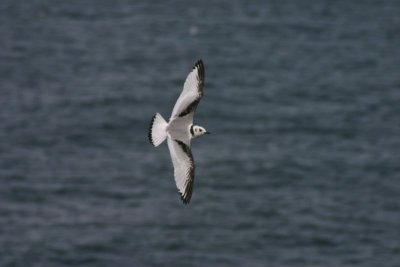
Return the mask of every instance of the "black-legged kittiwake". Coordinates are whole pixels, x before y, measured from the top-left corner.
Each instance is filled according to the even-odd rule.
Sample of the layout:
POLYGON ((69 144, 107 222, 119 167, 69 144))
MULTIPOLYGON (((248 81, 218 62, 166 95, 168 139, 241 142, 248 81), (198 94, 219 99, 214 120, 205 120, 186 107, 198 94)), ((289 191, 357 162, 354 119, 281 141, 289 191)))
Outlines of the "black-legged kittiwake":
POLYGON ((151 120, 149 132, 149 140, 156 148, 167 138, 168 147, 170 152, 174 169, 174 178, 183 203, 188 204, 192 195, 195 172, 195 165, 190 147, 191 139, 208 133, 205 128, 193 124, 193 117, 198 104, 203 96, 203 91, 205 74, 204 67, 202 60, 198 60, 193 69, 188 75, 184 84, 183 89, 174 107, 168 124, 159 113, 156 113, 151 120))

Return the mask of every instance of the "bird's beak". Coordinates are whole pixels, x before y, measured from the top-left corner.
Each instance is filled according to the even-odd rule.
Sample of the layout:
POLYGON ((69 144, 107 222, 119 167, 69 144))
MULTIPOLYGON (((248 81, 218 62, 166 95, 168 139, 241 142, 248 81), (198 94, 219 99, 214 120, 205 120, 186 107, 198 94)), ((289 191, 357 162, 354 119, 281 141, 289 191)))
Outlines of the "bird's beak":
POLYGON ((211 134, 211 133, 207 131, 208 132, 204 132, 207 134, 211 134))

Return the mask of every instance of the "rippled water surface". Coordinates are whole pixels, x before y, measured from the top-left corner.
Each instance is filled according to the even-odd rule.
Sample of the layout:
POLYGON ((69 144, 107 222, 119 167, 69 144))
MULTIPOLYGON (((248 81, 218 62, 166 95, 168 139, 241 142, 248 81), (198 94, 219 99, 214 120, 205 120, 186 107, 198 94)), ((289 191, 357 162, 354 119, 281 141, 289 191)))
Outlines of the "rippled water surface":
POLYGON ((400 3, 396 1, 229 1, 64 1, 6 1, 0 4, 0 266, 371 266, 400 266, 400 3), (176 191, 168 150, 165 144, 155 150, 147 141, 148 122, 156 111, 168 118, 188 72, 198 58, 203 58, 206 68, 205 96, 199 106, 195 120, 214 134, 193 141, 192 148, 196 163, 196 178, 192 202, 186 206, 182 204, 176 191))

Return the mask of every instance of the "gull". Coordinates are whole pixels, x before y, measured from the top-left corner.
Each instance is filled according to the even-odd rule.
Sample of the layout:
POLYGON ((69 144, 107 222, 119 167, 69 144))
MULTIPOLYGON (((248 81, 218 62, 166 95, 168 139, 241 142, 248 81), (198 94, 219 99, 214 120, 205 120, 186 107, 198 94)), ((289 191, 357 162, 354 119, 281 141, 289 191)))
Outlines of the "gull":
POLYGON ((148 137, 151 144, 157 148, 166 138, 174 169, 174 178, 179 193, 184 204, 189 204, 192 195, 195 172, 195 166, 193 156, 191 150, 191 140, 204 134, 210 134, 205 128, 193 124, 193 117, 196 109, 203 95, 204 80, 205 76, 203 61, 200 58, 196 63, 186 79, 181 93, 174 107, 168 123, 165 120, 158 112, 152 118, 150 124, 148 137))

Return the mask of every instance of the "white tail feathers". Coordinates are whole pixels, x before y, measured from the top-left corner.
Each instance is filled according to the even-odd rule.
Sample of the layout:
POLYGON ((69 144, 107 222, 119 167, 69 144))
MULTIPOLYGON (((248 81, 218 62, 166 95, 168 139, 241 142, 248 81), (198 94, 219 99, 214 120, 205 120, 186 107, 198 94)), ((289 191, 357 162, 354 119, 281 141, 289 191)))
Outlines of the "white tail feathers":
POLYGON ((153 117, 150 124, 149 133, 148 135, 150 143, 152 144, 156 147, 160 145, 165 139, 167 136, 166 127, 169 125, 159 113, 156 113, 153 117))

